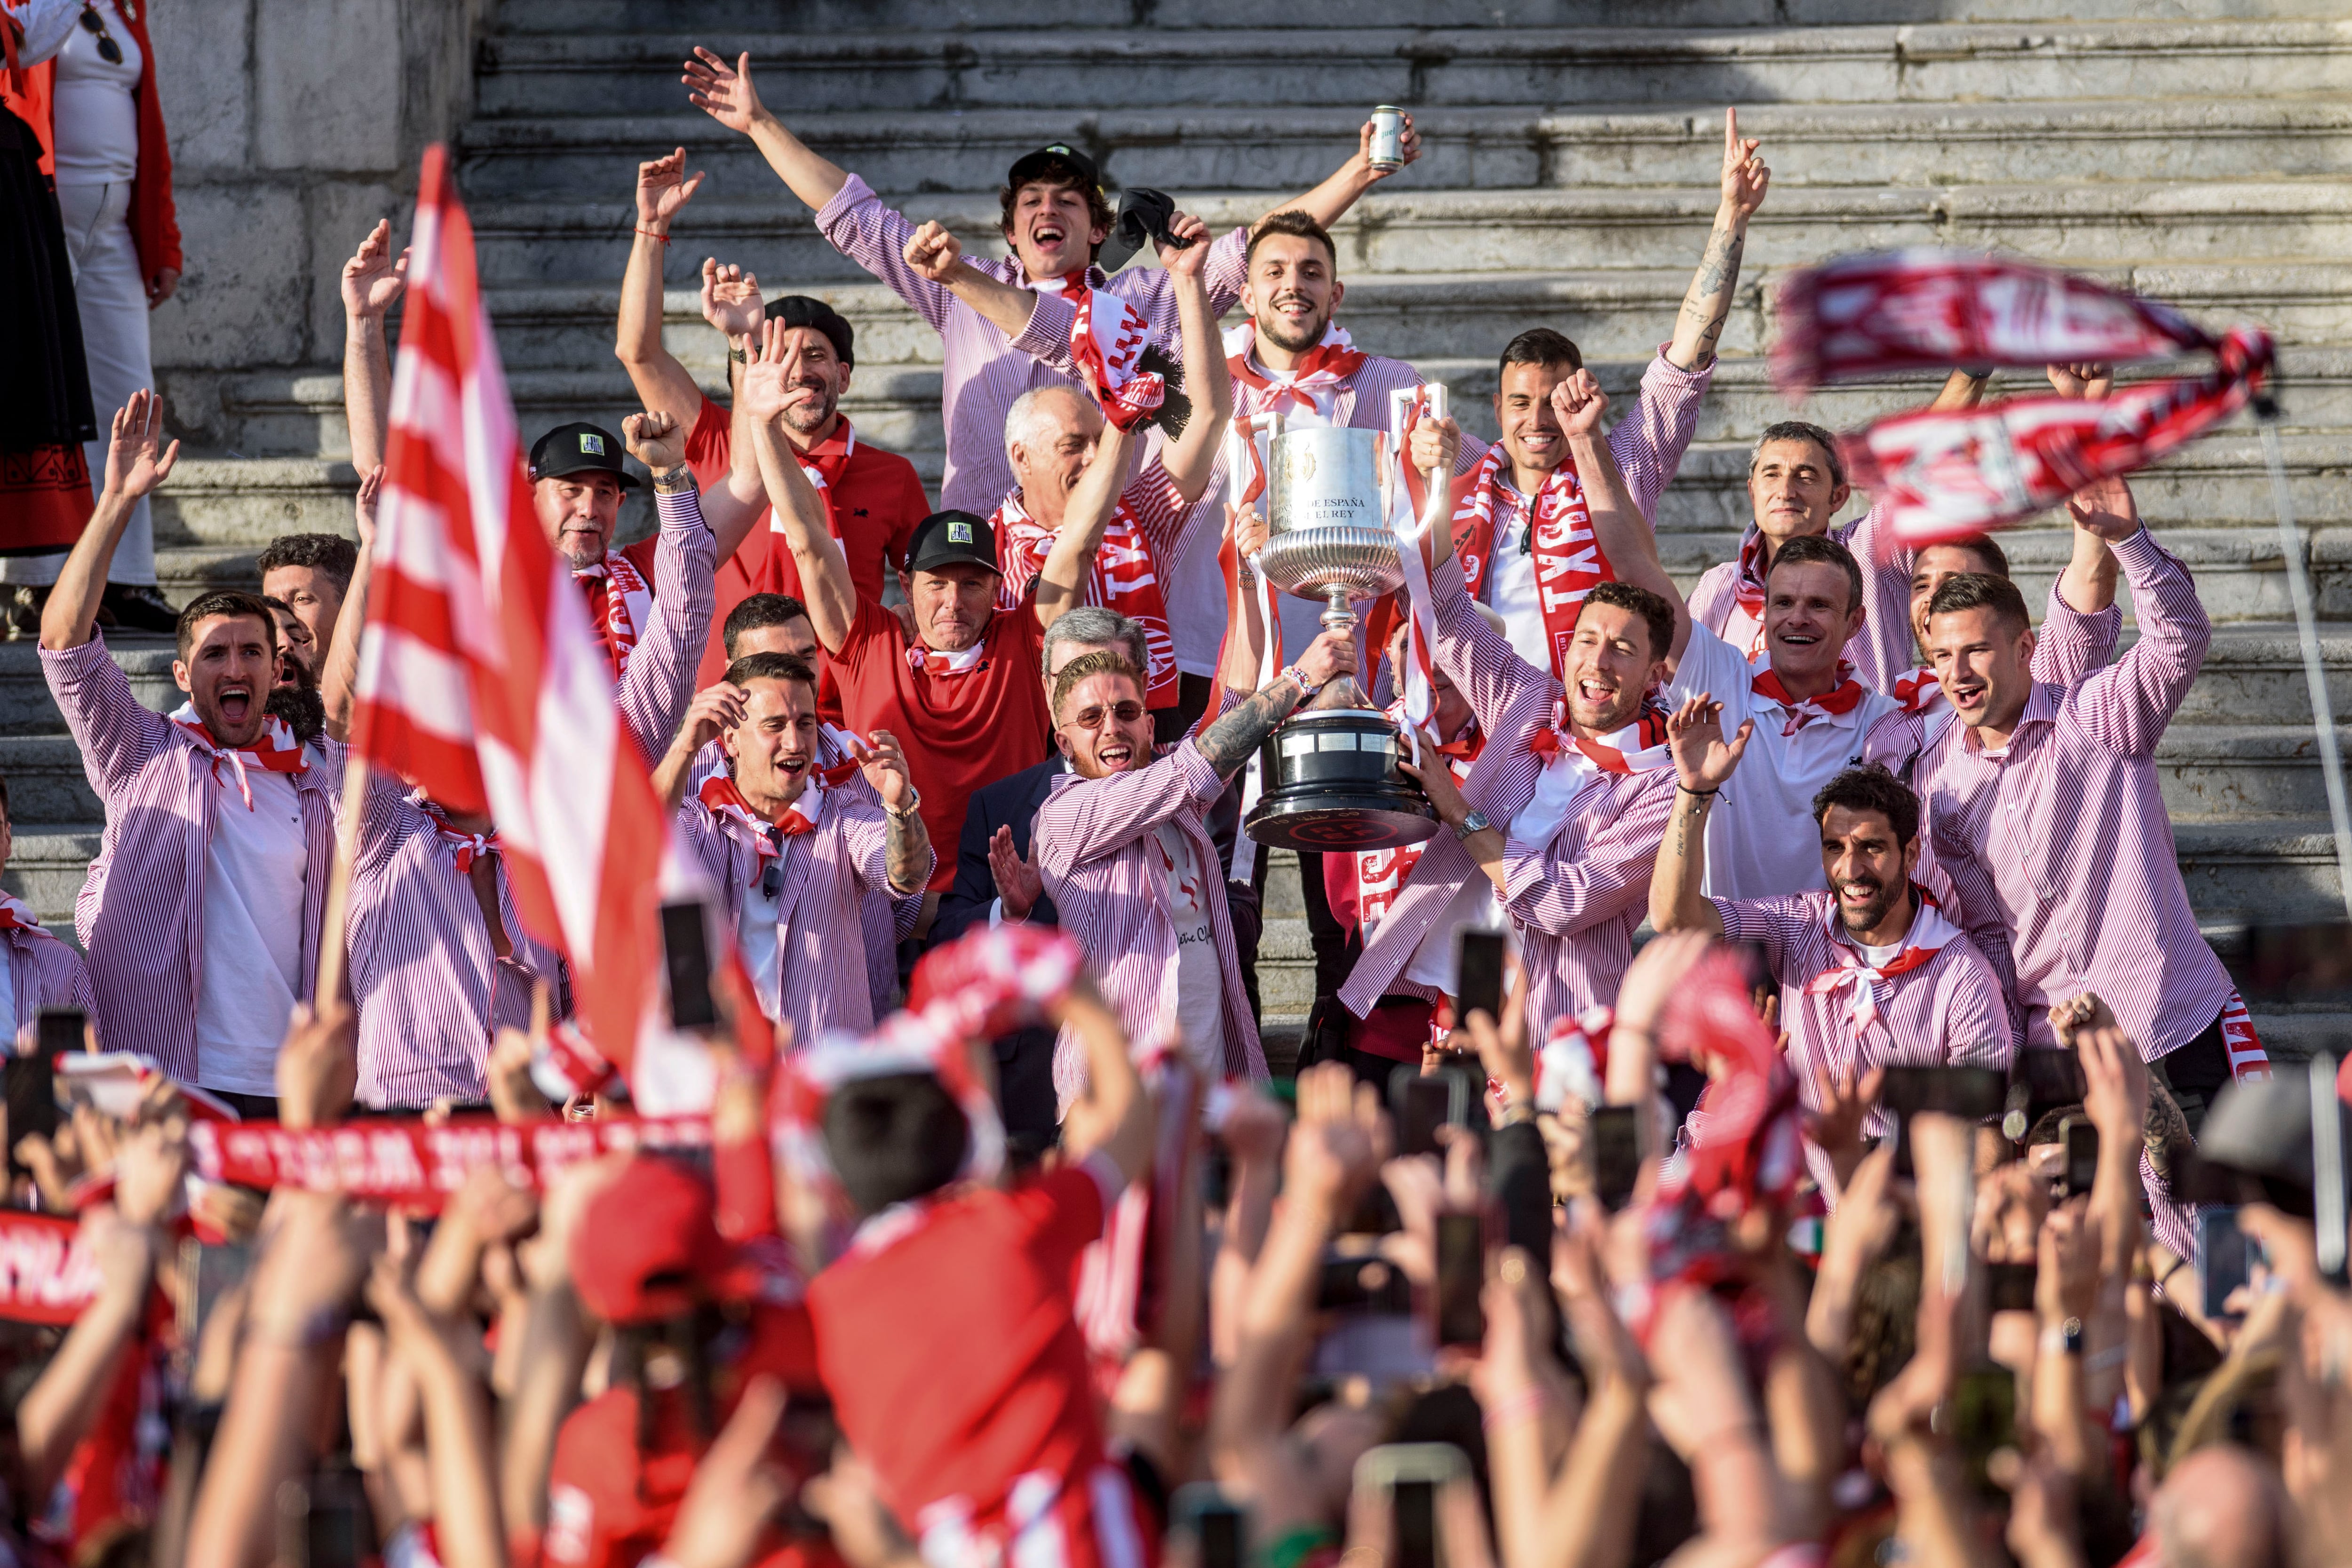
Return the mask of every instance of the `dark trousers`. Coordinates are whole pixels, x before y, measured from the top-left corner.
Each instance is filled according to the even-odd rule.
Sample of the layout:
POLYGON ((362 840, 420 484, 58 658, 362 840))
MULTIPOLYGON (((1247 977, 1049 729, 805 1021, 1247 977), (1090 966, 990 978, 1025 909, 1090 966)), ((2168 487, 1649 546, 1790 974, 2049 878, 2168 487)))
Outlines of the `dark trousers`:
POLYGON ((2151 1064, 2151 1072, 2179 1104, 2192 1137, 2200 1133, 2203 1122, 2220 1091, 2233 1080, 2219 1016, 2211 1024, 2194 1038, 2151 1064))
POLYGON ((1334 996, 1344 984, 1352 966, 1350 952, 1351 931, 1342 925, 1330 908, 1324 883, 1324 854, 1302 851, 1297 853, 1315 969, 1317 1003, 1334 996))

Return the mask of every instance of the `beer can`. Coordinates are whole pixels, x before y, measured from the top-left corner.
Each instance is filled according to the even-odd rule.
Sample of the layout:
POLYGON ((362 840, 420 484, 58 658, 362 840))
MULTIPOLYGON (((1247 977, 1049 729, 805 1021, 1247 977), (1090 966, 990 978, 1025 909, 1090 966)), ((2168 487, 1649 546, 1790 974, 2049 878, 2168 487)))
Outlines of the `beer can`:
POLYGON ((1371 114, 1372 131, 1370 145, 1370 163, 1375 170, 1392 170, 1401 166, 1403 161, 1404 112, 1396 106, 1384 104, 1376 107, 1371 114))

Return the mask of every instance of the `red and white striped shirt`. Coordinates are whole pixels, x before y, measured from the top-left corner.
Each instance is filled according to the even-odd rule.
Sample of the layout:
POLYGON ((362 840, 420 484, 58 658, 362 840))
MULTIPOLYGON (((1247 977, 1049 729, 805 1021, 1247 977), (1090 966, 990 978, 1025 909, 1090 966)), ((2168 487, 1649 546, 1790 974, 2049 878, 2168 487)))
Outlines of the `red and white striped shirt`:
MULTIPOLYGON (((211 755, 179 726, 142 705, 99 634, 77 647, 40 650, 41 668, 108 816, 100 847, 77 900, 76 928, 88 956, 102 1048, 145 1054, 175 1079, 199 1082, 195 1026, 202 961, 204 896, 215 810, 224 787, 214 776, 211 755)), ((299 800, 307 854, 299 961, 299 1000, 310 1000, 317 969, 317 942, 335 848, 343 748, 330 741, 307 747, 311 766, 286 776, 299 800)))
POLYGON ((2004 754, 1985 753, 1970 730, 1955 723, 1918 756, 1916 789, 1928 807, 1934 851, 1960 899, 1959 921, 2006 983, 2024 1044, 2053 1043, 2046 1014, 2051 1004, 2090 989, 2105 999, 2147 1060, 2164 1056, 2214 1025, 2232 990, 2226 971, 2203 939, 2182 882, 2152 753, 2200 668, 2211 630, 2188 570, 2143 531, 2112 546, 2131 587, 2141 636, 2120 659, 2070 686, 2036 683, 2004 754))
POLYGON ((14 1007, 10 1023, 12 1038, 33 1023, 43 1007, 71 1007, 95 1014, 95 992, 87 964, 72 946, 37 925, 0 928, 0 949, 5 949, 9 968, 14 1007))
MULTIPOLYGON (((1222 866, 1203 824, 1225 785, 1189 737, 1143 768, 1088 780, 1068 773, 1057 775, 1034 825, 1033 849, 1046 893, 1055 902, 1061 930, 1077 941, 1097 985, 1139 1048, 1165 1041, 1178 1016, 1178 933, 1168 906, 1163 858, 1155 830, 1165 822, 1185 837, 1200 867, 1222 866)), ((1219 884, 1203 897, 1223 984, 1223 1076, 1263 1080, 1270 1077, 1241 976, 1224 889, 1219 884)), ((1059 1106, 1066 1110, 1085 1088, 1083 1048, 1066 1027, 1056 1043, 1053 1072, 1059 1106)), ((1239 704, 1244 694, 1228 691, 1220 716, 1239 704)))
POLYGON ((653 606, 617 682, 616 700, 623 722, 646 759, 657 760, 667 750, 693 692, 693 681, 705 644, 714 604, 715 538, 702 516, 698 494, 690 489, 677 495, 655 492, 660 528, 651 576, 653 606))

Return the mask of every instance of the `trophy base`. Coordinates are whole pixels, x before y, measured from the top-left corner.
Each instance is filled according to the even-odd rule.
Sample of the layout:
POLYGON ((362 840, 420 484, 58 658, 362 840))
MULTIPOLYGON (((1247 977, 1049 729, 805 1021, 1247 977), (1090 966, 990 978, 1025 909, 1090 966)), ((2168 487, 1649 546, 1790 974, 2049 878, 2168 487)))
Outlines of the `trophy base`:
POLYGON ((1372 784, 1295 786, 1268 795, 1250 813, 1244 826, 1252 841, 1279 848, 1310 852, 1347 852, 1385 849, 1420 843, 1436 835, 1441 826, 1429 805, 1417 792, 1372 784))

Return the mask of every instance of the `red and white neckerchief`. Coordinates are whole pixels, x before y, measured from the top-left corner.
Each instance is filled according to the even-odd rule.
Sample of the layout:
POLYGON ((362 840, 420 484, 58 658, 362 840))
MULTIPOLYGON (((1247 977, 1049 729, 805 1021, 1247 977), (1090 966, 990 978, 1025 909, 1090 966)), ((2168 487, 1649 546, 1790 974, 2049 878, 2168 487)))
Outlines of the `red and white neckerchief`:
MULTIPOLYGON (((1386 849, 1360 851, 1355 854, 1358 917, 1367 941, 1399 895, 1424 850, 1425 845, 1412 844, 1386 849)), ((1437 746, 1457 783, 1466 779, 1486 740, 1474 715, 1456 737, 1437 746)), ((1403 724, 1405 708, 1401 699, 1384 711, 1392 723, 1403 724)))
POLYGON ((0 931, 16 930, 42 930, 42 923, 28 904, 12 895, 0 892, 0 931))
POLYGON ((1941 690, 1939 679, 1932 667, 1922 666, 1916 668, 1895 681, 1889 692, 1901 705, 1904 711, 1916 716, 1939 710, 1948 710, 1948 703, 1941 690))
POLYGON ((760 870, 765 860, 782 856, 780 838, 796 837, 815 831, 822 816, 824 792, 832 782, 826 774, 839 770, 814 769, 800 795, 774 819, 763 818, 752 810, 731 777, 719 773, 703 781, 697 796, 716 819, 734 821, 749 832, 755 848, 753 883, 758 882, 760 870))
POLYGON ((478 858, 496 857, 500 851, 500 843, 495 829, 487 834, 468 833, 454 826, 442 807, 419 790, 411 793, 410 800, 434 822, 441 842, 452 848, 455 870, 461 876, 468 876, 478 858))
MULTIPOLYGON (((822 492, 829 489, 836 483, 855 451, 856 437, 847 417, 840 416, 834 436, 797 454, 803 473, 814 488, 822 492)), ((772 521, 772 527, 781 532, 781 526, 772 521)))
POLYGON ((1069 270, 1066 273, 1043 279, 1026 279, 1026 285, 1034 291, 1041 293, 1068 293, 1089 286, 1094 269, 1090 264, 1069 270))
POLYGON ((1613 1028, 1613 1008, 1597 1005, 1571 1016, 1555 1019, 1534 1062, 1535 1105, 1538 1110, 1557 1112, 1571 1097, 1593 1107, 1602 1103, 1610 1035, 1613 1028))
POLYGON ((1167 388, 1162 374, 1141 368, 1140 356, 1152 339, 1148 322, 1126 300, 1109 291, 1071 285, 1064 291, 1075 308, 1070 334, 1070 359, 1108 422, 1124 432, 1150 419, 1164 405, 1167 388))
POLYGON ((1910 889, 1915 913, 1899 954, 1883 965, 1872 965, 1857 949, 1843 926, 1832 894, 1822 917, 1834 964, 1809 981, 1804 987, 1807 995, 1823 995, 1849 987, 1848 1019, 1851 1031, 1857 1037, 1876 1019, 1881 1004, 1890 995, 1893 978, 1928 963, 1943 947, 1962 935, 1923 889, 1914 884, 1910 889))
POLYGON ((1257 411, 1313 414, 1320 422, 1328 423, 1333 416, 1333 399, 1339 388, 1363 363, 1369 356, 1354 349, 1347 332, 1335 323, 1328 325, 1323 339, 1288 372, 1269 371, 1255 363, 1255 324, 1245 321, 1226 331, 1223 341, 1230 374, 1259 394, 1257 411))
MULTIPOLYGON (((1582 600, 1601 583, 1616 580, 1591 526, 1590 506, 1572 461, 1564 461, 1548 476, 1530 503, 1529 549, 1534 560, 1540 611, 1546 629, 1552 674, 1559 678, 1582 600)), ((1451 520, 1454 553, 1462 561, 1467 591, 1473 599, 1478 598, 1496 548, 1494 516, 1500 489, 1509 477, 1508 458, 1501 443, 1491 446, 1472 475, 1451 520)))
POLYGON ((2221 1012, 2219 1021, 2234 1082, 2271 1077, 2271 1068, 2267 1053, 2251 1022, 2251 1017, 2240 994, 2233 987, 2221 1012))
POLYGON ((1842 659, 1838 667, 1839 684, 1818 697, 1799 700, 1790 698, 1776 671, 1768 667, 1753 674, 1751 685, 1754 694, 1780 706, 1787 716, 1782 732, 1785 737, 1800 732, 1813 721, 1850 713, 1863 700, 1868 690, 1853 676, 1853 665, 1842 659))
POLYGON ((252 793, 246 775, 249 767, 284 775, 299 775, 308 771, 310 765, 301 744, 283 721, 273 716, 267 719, 261 734, 250 748, 224 748, 216 743, 190 704, 186 703, 168 717, 209 758, 214 779, 218 783, 222 760, 231 763, 236 786, 247 810, 254 810, 252 793))
POLYGON ((1672 764, 1664 710, 1646 700, 1635 722, 1597 741, 1577 735, 1567 722, 1565 700, 1555 700, 1549 726, 1536 729, 1528 738, 1528 750, 1549 766, 1564 766, 1591 773, 1604 772, 1627 775, 1672 764))
POLYGON ((1748 647, 1741 651, 1751 660, 1762 655, 1765 649, 1764 620, 1767 604, 1765 578, 1768 568, 1764 535, 1752 530, 1742 542, 1736 567, 1734 584, 1737 610, 1749 618, 1754 627, 1748 647))
POLYGON ((984 641, 965 649, 951 652, 934 649, 919 643, 909 644, 904 653, 909 670, 926 672, 936 677, 955 677, 968 674, 981 667, 986 652, 984 641))
POLYGON ((603 562, 586 568, 575 568, 572 576, 582 584, 591 610, 604 640, 616 679, 625 673, 627 662, 643 627, 649 624, 652 606, 652 591, 633 563, 619 552, 608 552, 603 562))
MULTIPOLYGON (((1108 607, 1127 616, 1142 628, 1149 652, 1147 707, 1157 709, 1176 705, 1179 678, 1164 594, 1150 542, 1122 494, 1103 530, 1091 563, 1085 603, 1108 607)), ((990 519, 998 542, 1003 583, 1010 584, 1018 577, 1032 583, 1040 574, 1058 534, 1027 514, 1017 488, 1004 498, 990 519)), ((1000 602, 999 611, 1022 609, 1000 602)))

